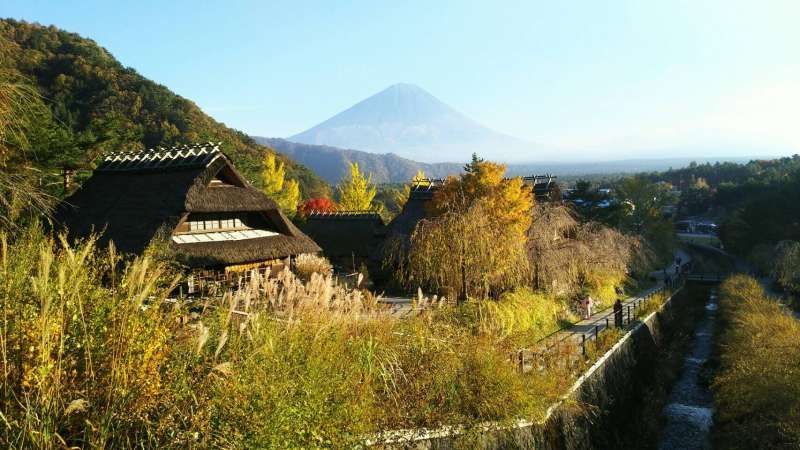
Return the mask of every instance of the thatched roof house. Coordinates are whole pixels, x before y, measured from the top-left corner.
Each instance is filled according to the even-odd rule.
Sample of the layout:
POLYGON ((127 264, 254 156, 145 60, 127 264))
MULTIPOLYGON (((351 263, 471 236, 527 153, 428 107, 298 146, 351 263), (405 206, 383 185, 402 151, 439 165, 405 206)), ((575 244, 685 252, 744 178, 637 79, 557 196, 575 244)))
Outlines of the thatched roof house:
POLYGON ((165 239, 181 261, 193 268, 229 268, 233 266, 267 264, 300 254, 318 252, 320 248, 288 220, 273 201, 251 186, 237 173, 228 157, 220 151, 218 144, 206 143, 172 148, 109 154, 79 190, 62 202, 56 213, 56 224, 68 230, 70 238, 83 238, 94 232, 101 232, 100 245, 112 241, 121 252, 137 254, 142 252, 156 237, 165 239))
POLYGON ((523 182, 532 189, 534 195, 537 202, 561 202, 563 199, 562 193, 554 175, 548 174, 540 175, 524 177, 523 182))
POLYGON ((417 223, 426 217, 426 205, 432 200, 435 193, 443 185, 443 180, 437 179, 416 180, 411 186, 409 197, 400 213, 387 225, 387 236, 401 236, 407 238, 411 235, 416 227, 417 223))
POLYGON ((348 269, 357 269, 361 264, 374 255, 376 250, 385 237, 386 227, 380 215, 374 211, 339 211, 335 212, 311 212, 301 229, 321 247, 324 254, 337 266, 348 269))

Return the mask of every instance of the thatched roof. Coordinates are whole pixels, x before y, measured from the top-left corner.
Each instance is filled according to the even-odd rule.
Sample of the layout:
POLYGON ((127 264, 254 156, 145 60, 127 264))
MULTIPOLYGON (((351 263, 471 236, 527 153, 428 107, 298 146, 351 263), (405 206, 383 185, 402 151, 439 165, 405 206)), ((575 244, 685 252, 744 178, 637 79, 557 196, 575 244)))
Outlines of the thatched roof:
POLYGON ((188 212, 230 212, 263 211, 277 209, 275 202, 267 197, 261 192, 248 187, 224 186, 212 189, 194 189, 190 190, 187 196, 185 204, 188 212))
POLYGON ((140 254, 159 233, 170 233, 191 213, 238 212, 259 213, 278 236, 233 241, 171 244, 179 258, 194 266, 226 265, 280 258, 301 253, 319 252, 319 247, 292 224, 280 211, 272 200, 250 186, 235 170, 229 158, 221 152, 217 144, 208 143, 173 148, 111 154, 105 157, 89 179, 72 195, 63 201, 56 210, 55 219, 57 226, 67 230, 72 239, 86 237, 94 232, 103 232, 99 244, 104 245, 111 241, 123 252, 140 254))
POLYGON ((427 214, 426 205, 432 200, 435 193, 444 182, 441 180, 424 180, 424 182, 412 184, 410 191, 409 197, 400 213, 387 225, 387 235, 397 237, 408 238, 413 232, 418 222, 424 218, 427 214))
POLYGON ((373 211, 341 211, 337 212, 312 212, 302 226, 303 231, 320 245, 325 255, 331 258, 349 257, 353 256, 363 258, 370 257, 383 240, 386 232, 386 226, 378 213, 373 211))

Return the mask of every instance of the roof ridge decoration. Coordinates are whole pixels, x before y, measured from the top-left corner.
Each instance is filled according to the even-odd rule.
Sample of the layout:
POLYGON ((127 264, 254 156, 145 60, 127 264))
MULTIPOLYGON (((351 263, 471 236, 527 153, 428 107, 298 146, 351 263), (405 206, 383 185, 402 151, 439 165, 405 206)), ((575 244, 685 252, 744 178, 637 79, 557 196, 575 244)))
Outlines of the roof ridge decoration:
POLYGON ((548 184, 552 182, 557 179, 558 176, 548 173, 541 175, 535 175, 527 176, 523 177, 523 181, 532 181, 536 184, 542 184, 546 183, 548 184))
POLYGON ((313 210, 308 213, 309 218, 335 217, 340 218, 369 218, 380 217, 378 210, 356 210, 334 211, 327 211, 313 210))
POLYGON ((206 166, 222 154, 220 147, 222 142, 215 142, 210 142, 178 145, 168 148, 160 147, 143 150, 111 152, 105 155, 95 171, 103 172, 144 171, 164 169, 201 167, 206 166))
POLYGON ((441 179, 423 178, 421 179, 416 179, 412 180, 411 185, 411 191, 430 191, 435 190, 442 186, 445 180, 441 179))

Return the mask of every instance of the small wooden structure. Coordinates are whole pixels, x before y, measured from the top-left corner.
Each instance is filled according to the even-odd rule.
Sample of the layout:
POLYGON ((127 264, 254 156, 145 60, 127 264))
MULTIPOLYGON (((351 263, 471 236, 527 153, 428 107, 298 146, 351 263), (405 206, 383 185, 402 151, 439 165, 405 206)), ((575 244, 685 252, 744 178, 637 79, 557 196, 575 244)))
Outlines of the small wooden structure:
POLYGON ((537 202, 559 202, 563 201, 563 198, 561 190, 556 180, 558 178, 551 174, 547 174, 543 175, 538 175, 523 177, 523 182, 532 189, 533 193, 537 202))
POLYGON ((271 266, 288 264, 293 256, 305 253, 317 253, 320 248, 288 220, 273 201, 247 183, 235 169, 231 161, 219 148, 219 144, 205 143, 171 148, 115 153, 105 156, 92 175, 75 193, 64 200, 56 210, 55 219, 56 225, 67 231, 70 238, 84 238, 94 233, 100 233, 99 244, 103 246, 111 242, 123 253, 139 254, 155 240, 166 243, 176 259, 195 271, 197 277, 222 281, 232 278, 233 273, 271 266))
POLYGON ((386 227, 380 215, 375 211, 347 211, 325 212, 313 211, 309 214, 305 223, 301 226, 302 230, 316 242, 321 247, 324 254, 337 269, 345 271, 356 271, 372 257, 385 237, 386 227))

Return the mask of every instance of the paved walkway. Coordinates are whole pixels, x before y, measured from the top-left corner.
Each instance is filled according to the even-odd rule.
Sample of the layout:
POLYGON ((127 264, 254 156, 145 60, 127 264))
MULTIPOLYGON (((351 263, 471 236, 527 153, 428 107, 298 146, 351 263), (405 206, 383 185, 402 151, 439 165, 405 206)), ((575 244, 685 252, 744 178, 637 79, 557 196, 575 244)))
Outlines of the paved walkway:
MULTIPOLYGON (((575 343, 581 343, 582 335, 603 331, 607 325, 606 317, 608 320, 608 326, 614 327, 613 316, 608 317, 613 310, 611 307, 600 311, 595 311, 590 318, 579 321, 572 326, 558 331, 547 337, 545 344, 551 346, 547 342, 562 342, 569 341, 575 343)), ((656 270, 649 275, 658 283, 653 287, 628 298, 623 301, 623 312, 624 320, 627 324, 629 307, 631 318, 634 314, 634 305, 638 303, 644 298, 662 289, 664 285, 664 270, 656 270)), ((402 318, 412 314, 424 308, 414 308, 412 298, 392 297, 380 299, 382 303, 389 305, 391 315, 402 318)), ((691 261, 691 256, 681 248, 674 252, 676 258, 681 258, 681 268, 691 261)), ((666 270, 668 275, 675 279, 675 266, 673 262, 666 270)))
MULTIPOLYGON (((567 342, 580 344, 583 339, 582 335, 587 335, 586 339, 589 340, 594 334, 598 334, 607 328, 614 327, 613 306, 600 311, 594 312, 590 318, 581 320, 570 327, 558 331, 545 338, 542 343, 550 347, 558 342, 567 342)), ((651 277, 657 280, 656 286, 641 292, 636 295, 623 300, 623 323, 628 323, 629 314, 632 319, 635 313, 635 305, 639 303, 645 298, 664 288, 664 270, 651 272, 651 277)), ((675 253, 675 257, 681 259, 681 269, 691 261, 691 256, 679 248, 675 253)), ((675 280, 675 268, 674 264, 666 270, 668 274, 675 280)))

